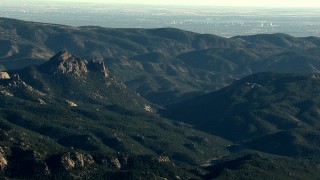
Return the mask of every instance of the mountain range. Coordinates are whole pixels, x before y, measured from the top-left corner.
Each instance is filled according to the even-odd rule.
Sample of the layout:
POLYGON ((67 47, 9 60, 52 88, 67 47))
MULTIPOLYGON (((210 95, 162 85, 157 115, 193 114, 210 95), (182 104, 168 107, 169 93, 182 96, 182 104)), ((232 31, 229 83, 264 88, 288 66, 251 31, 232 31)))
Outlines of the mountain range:
POLYGON ((188 125, 161 118, 155 113, 157 108, 135 93, 130 90, 122 83, 114 79, 102 61, 87 61, 65 51, 61 51, 43 64, 7 72, 7 78, 0 79, 0 95, 1 103, 0 107, 2 162, 3 169, 6 169, 3 176, 18 178, 37 178, 44 177, 56 179, 64 178, 81 179, 85 176, 92 177, 116 177, 120 179, 128 173, 135 177, 149 177, 158 176, 170 177, 174 174, 183 178, 197 177, 188 171, 189 166, 175 165, 175 163, 183 163, 194 166, 200 165, 208 160, 226 155, 228 151, 225 147, 232 142, 196 130, 188 125), (145 163, 150 163, 150 174, 143 174, 145 169, 140 166, 145 163), (161 168, 156 171, 151 168, 161 168))
POLYGON ((36 23, 4 18, 0 18, 0 43, 4 46, 0 46, 0 67, 11 70, 42 63, 60 51, 65 50, 89 60, 103 60, 113 74, 127 86, 137 92, 150 102, 162 105, 168 104, 197 95, 220 89, 236 80, 256 72, 268 71, 287 72, 300 72, 307 73, 318 72, 320 68, 319 59, 319 53, 320 38, 316 37, 297 38, 284 34, 266 34, 225 38, 207 34, 199 34, 172 28, 150 29, 117 29, 87 26, 83 27, 75 27, 51 24, 36 23))
POLYGON ((316 37, 298 38, 283 34, 267 34, 226 38, 205 34, 199 34, 170 28, 154 29, 114 29, 98 27, 77 27, 21 21, 12 19, 0 18, 0 69, 0 174, 1 178, 27 179, 216 179, 320 179, 319 166, 320 137, 318 117, 319 113, 320 76, 318 59, 320 39, 316 37))

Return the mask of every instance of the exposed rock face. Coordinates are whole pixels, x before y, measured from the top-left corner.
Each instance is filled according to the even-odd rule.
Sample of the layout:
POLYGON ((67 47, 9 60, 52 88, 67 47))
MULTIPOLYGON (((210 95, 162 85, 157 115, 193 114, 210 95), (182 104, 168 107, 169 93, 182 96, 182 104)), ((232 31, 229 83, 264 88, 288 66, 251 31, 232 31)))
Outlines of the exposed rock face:
POLYGON ((55 56, 56 58, 57 56, 60 60, 65 61, 69 59, 72 55, 66 51, 62 51, 55 56))
POLYGON ((159 157, 154 157, 153 160, 159 163, 170 164, 174 166, 176 166, 173 161, 172 162, 168 156, 157 156, 159 157))
POLYGON ((75 162, 70 156, 70 154, 66 154, 68 155, 63 156, 61 160, 62 163, 65 168, 65 169, 69 170, 74 168, 75 166, 75 162))
POLYGON ((65 73, 73 74, 77 76, 79 76, 83 73, 87 73, 88 71, 87 66, 88 62, 85 60, 80 59, 80 58, 70 54, 69 52, 65 51, 61 51, 50 59, 48 63, 46 63, 49 72, 56 74, 67 74, 65 73))
POLYGON ((0 93, 4 95, 4 96, 8 96, 13 97, 14 95, 8 91, 4 90, 1 90, 0 93))
POLYGON ((156 160, 161 163, 171 163, 171 159, 170 161, 169 157, 165 156, 159 156, 159 157, 154 160, 156 160))
POLYGON ((0 168, 1 170, 5 169, 8 163, 3 150, 0 146, 0 168))
POLYGON ((128 157, 124 156, 120 156, 118 157, 109 157, 102 159, 101 158, 101 163, 112 168, 118 169, 118 170, 123 168, 124 167, 128 165, 128 157))
POLYGON ((145 105, 144 108, 145 111, 153 113, 154 111, 150 105, 145 105))
POLYGON ((80 73, 87 73, 88 71, 86 65, 87 65, 87 61, 80 61, 77 59, 72 59, 69 61, 65 61, 61 63, 60 62, 59 69, 58 69, 61 73, 65 74, 66 73, 73 73, 77 75, 80 75, 80 73))
POLYGON ((41 105, 46 105, 46 102, 44 100, 40 99, 38 99, 38 100, 41 105))
POLYGON ((121 164, 118 158, 112 158, 111 161, 112 165, 118 169, 121 169, 121 164))
POLYGON ((8 73, 6 72, 0 72, 0 79, 10 79, 10 77, 8 73))
POLYGON ((42 97, 46 95, 46 94, 34 88, 30 85, 28 84, 24 81, 19 78, 19 75, 15 74, 14 74, 12 78, 6 81, 3 81, 0 85, 0 94, 4 95, 5 96, 13 96, 21 94, 22 91, 27 93, 31 93, 35 95, 40 96, 42 97))
POLYGON ((79 106, 75 103, 71 101, 67 100, 66 99, 66 103, 69 105, 67 106, 76 107, 79 106))
POLYGON ((69 152, 65 154, 61 157, 61 162, 63 166, 66 170, 70 170, 76 167, 81 167, 79 168, 86 166, 84 165, 89 165, 94 163, 94 161, 90 155, 83 154, 76 152, 69 152))
POLYGON ((73 74, 77 76, 88 73, 89 71, 94 72, 101 73, 105 77, 109 77, 110 75, 109 71, 105 66, 103 61, 89 61, 89 62, 74 55, 73 55, 66 51, 61 51, 50 59, 49 62, 45 63, 49 72, 56 74, 73 74))

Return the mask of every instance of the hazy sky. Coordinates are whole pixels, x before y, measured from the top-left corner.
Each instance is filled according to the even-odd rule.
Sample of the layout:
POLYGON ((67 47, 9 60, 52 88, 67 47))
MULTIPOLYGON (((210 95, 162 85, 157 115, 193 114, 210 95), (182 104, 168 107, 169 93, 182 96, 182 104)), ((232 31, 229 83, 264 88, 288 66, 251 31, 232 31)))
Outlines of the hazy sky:
MULTIPOLYGON (((169 4, 190 5, 202 5, 207 6, 205 5, 216 6, 250 6, 271 7, 320 7, 320 0, 63 0, 63 1, 83 2, 116 3, 120 3, 141 4, 169 4)), ((62 0, 58 0, 58 1, 62 1, 62 0)))
MULTIPOLYGON (((214 6, 247 6, 270 7, 320 7, 320 0, 30 0, 26 1, 22 1, 24 2, 29 3, 33 1, 42 2, 48 1, 65 2, 77 2, 100 3, 113 3, 146 4, 168 4, 173 5, 171 4, 180 5, 194 5, 209 6, 207 5, 214 6)), ((9 0, 0 0, 5 2, 9 0)), ((11 2, 16 0, 10 0, 11 1, 11 2)))

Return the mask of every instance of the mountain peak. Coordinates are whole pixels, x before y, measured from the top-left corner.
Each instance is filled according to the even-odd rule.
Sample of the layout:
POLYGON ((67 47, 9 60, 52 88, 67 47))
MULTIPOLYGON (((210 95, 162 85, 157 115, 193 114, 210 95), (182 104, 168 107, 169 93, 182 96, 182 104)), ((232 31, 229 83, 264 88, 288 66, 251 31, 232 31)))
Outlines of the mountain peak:
POLYGON ((53 72, 55 74, 73 74, 77 76, 80 76, 80 74, 87 73, 88 71, 87 66, 88 62, 87 61, 76 56, 66 51, 62 51, 58 53, 51 58, 47 64, 49 69, 49 72, 53 72))
POLYGON ((94 72, 101 73, 105 77, 109 77, 109 71, 105 66, 105 65, 103 61, 88 61, 84 59, 80 58, 75 55, 72 54, 67 51, 63 50, 58 53, 51 58, 49 60, 47 63, 43 64, 43 66, 46 70, 48 72, 55 74, 70 74, 74 75, 79 76, 82 74, 85 74, 89 72, 94 72))
POLYGON ((50 57, 50 61, 55 61, 62 62, 66 61, 72 57, 73 55, 67 51, 65 50, 63 50, 61 51, 55 55, 51 58, 50 57))

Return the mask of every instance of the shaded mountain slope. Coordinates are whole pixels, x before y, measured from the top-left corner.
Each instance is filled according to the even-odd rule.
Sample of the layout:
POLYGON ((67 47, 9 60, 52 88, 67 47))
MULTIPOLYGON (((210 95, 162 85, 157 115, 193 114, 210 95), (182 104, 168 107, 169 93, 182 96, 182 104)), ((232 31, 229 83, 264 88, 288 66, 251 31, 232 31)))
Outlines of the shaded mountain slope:
POLYGON ((255 45, 259 45, 267 47, 292 48, 296 48, 301 49, 299 48, 305 49, 315 47, 320 45, 319 43, 319 39, 316 37, 312 37, 298 38, 285 34, 279 33, 275 33, 277 34, 261 34, 246 36, 236 36, 231 39, 235 39, 242 40, 248 42, 249 42, 255 45))
POLYGON ((245 145, 264 151, 282 155, 295 156, 318 156, 319 144, 317 141, 320 126, 319 121, 319 99, 320 83, 318 74, 301 75, 293 74, 258 73, 235 82, 231 85, 218 91, 195 98, 167 106, 166 116, 174 119, 192 124, 197 128, 205 131, 237 142, 246 141, 245 145))
POLYGON ((294 159, 274 156, 271 156, 267 154, 262 154, 254 152, 255 153, 250 153, 222 159, 207 167, 204 168, 210 172, 204 176, 204 179, 253 179, 251 180, 258 179, 301 179, 308 178, 315 179, 319 178, 319 172, 311 170, 313 169, 317 169, 316 164, 308 163, 302 161, 298 161, 294 159))

